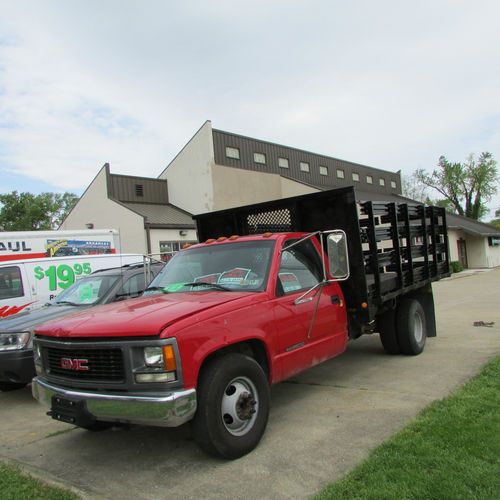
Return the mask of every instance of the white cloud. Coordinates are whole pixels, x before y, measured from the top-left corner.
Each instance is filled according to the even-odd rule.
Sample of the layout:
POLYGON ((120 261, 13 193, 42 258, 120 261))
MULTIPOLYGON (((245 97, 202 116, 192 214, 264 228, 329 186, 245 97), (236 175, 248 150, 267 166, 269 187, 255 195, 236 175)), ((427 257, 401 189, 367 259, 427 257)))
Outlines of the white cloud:
POLYGON ((0 7, 0 122, 9 126, 0 128, 0 166, 66 189, 84 188, 106 160, 115 172, 156 176, 206 118, 212 120, 215 127, 394 170, 411 171, 418 167, 432 167, 442 153, 459 162, 470 152, 491 151, 499 161, 500 89, 500 36, 496 27, 500 5, 493 1, 462 2, 448 1, 410 3, 393 1, 313 2, 283 1, 277 2, 199 1, 187 2, 83 1, 63 2, 47 1, 4 2, 0 7))

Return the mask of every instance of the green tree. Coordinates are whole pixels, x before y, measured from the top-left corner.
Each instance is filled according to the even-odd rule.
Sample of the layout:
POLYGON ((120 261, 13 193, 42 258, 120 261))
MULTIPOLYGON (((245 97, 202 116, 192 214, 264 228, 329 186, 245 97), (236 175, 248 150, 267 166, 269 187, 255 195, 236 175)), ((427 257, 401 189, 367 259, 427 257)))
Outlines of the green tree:
POLYGON ((498 176, 497 169, 497 163, 490 152, 482 152, 477 160, 472 153, 464 163, 450 163, 444 155, 439 158, 438 167, 429 174, 423 169, 417 170, 416 174, 418 179, 424 184, 436 190, 450 202, 452 208, 457 214, 478 220, 488 212, 486 204, 497 191, 498 176))
POLYGON ((7 231, 36 230, 44 230, 57 229, 67 214, 75 204, 78 198, 75 194, 67 192, 62 194, 58 193, 51 193, 47 192, 36 195, 26 192, 18 193, 16 190, 11 193, 0 194, 0 230, 7 231))
POLYGON ((498 228, 500 228, 500 208, 498 208, 495 212, 495 216, 496 218, 490 221, 490 224, 498 228))

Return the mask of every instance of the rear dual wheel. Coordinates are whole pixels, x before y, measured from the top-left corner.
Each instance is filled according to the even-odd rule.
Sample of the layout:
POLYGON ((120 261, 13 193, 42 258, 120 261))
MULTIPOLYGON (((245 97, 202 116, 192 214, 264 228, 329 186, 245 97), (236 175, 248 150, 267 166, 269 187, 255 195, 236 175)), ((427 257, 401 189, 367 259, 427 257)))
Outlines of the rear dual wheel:
POLYGON ((396 311, 392 310, 387 311, 380 316, 378 325, 382 344, 386 352, 390 354, 395 354, 418 355, 423 351, 427 336, 427 329, 425 312, 419 300, 415 299, 405 298, 399 301, 396 311))

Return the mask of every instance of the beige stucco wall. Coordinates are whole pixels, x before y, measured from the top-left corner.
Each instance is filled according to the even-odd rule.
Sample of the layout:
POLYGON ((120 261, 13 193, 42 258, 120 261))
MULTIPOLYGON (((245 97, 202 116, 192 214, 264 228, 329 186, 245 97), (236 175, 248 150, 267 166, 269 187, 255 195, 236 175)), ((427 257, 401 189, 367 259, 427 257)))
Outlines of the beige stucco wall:
POLYGON ((161 174, 159 178, 168 180, 169 202, 188 212, 195 214, 203 213, 213 210, 214 199, 212 173, 211 169, 214 164, 214 154, 211 122, 207 121, 198 131, 161 174))
POLYGON ((196 230, 182 230, 188 233, 184 236, 180 236, 180 230, 176 229, 153 229, 150 231, 151 247, 151 254, 158 254, 160 251, 160 241, 181 241, 192 242, 197 241, 197 235, 196 230))
POLYGON ((453 229, 449 229, 448 234, 450 253, 450 261, 459 261, 457 240, 463 238, 466 243, 467 259, 469 268, 491 268, 500 266, 500 246, 490 247, 488 244, 488 238, 470 235, 461 230, 453 229))
POLYGON ((491 268, 500 266, 500 246, 492 246, 494 247, 487 246, 486 249, 487 266, 491 268))
POLYGON ((212 169, 213 176, 214 196, 213 210, 219 210, 244 205, 284 198, 318 191, 318 190, 298 182, 284 178, 277 174, 266 173, 246 170, 223 166, 215 164, 212 169))
POLYGON ((458 261, 459 259, 458 254, 458 250, 457 241, 461 236, 462 238, 462 233, 461 231, 449 229, 448 232, 449 249, 450 257, 450 261, 458 261))
POLYGON ((113 228, 120 232, 121 252, 126 253, 146 253, 146 238, 143 217, 134 213, 107 197, 106 174, 106 167, 103 167, 92 182, 77 204, 62 224, 60 229, 74 230, 79 229, 87 229, 86 224, 93 223, 95 229, 113 228))

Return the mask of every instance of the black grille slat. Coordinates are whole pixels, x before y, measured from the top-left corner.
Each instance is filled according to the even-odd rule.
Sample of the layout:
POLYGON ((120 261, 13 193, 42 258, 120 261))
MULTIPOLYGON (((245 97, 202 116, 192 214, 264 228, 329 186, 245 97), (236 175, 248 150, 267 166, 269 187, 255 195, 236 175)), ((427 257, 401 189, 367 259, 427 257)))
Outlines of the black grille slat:
POLYGON ((49 373, 55 376, 80 380, 119 382, 124 381, 125 374, 122 350, 118 348, 100 349, 61 349, 49 347, 45 349, 49 373), (80 371, 61 367, 61 358, 78 359, 84 359, 89 361, 86 364, 90 370, 80 371))

